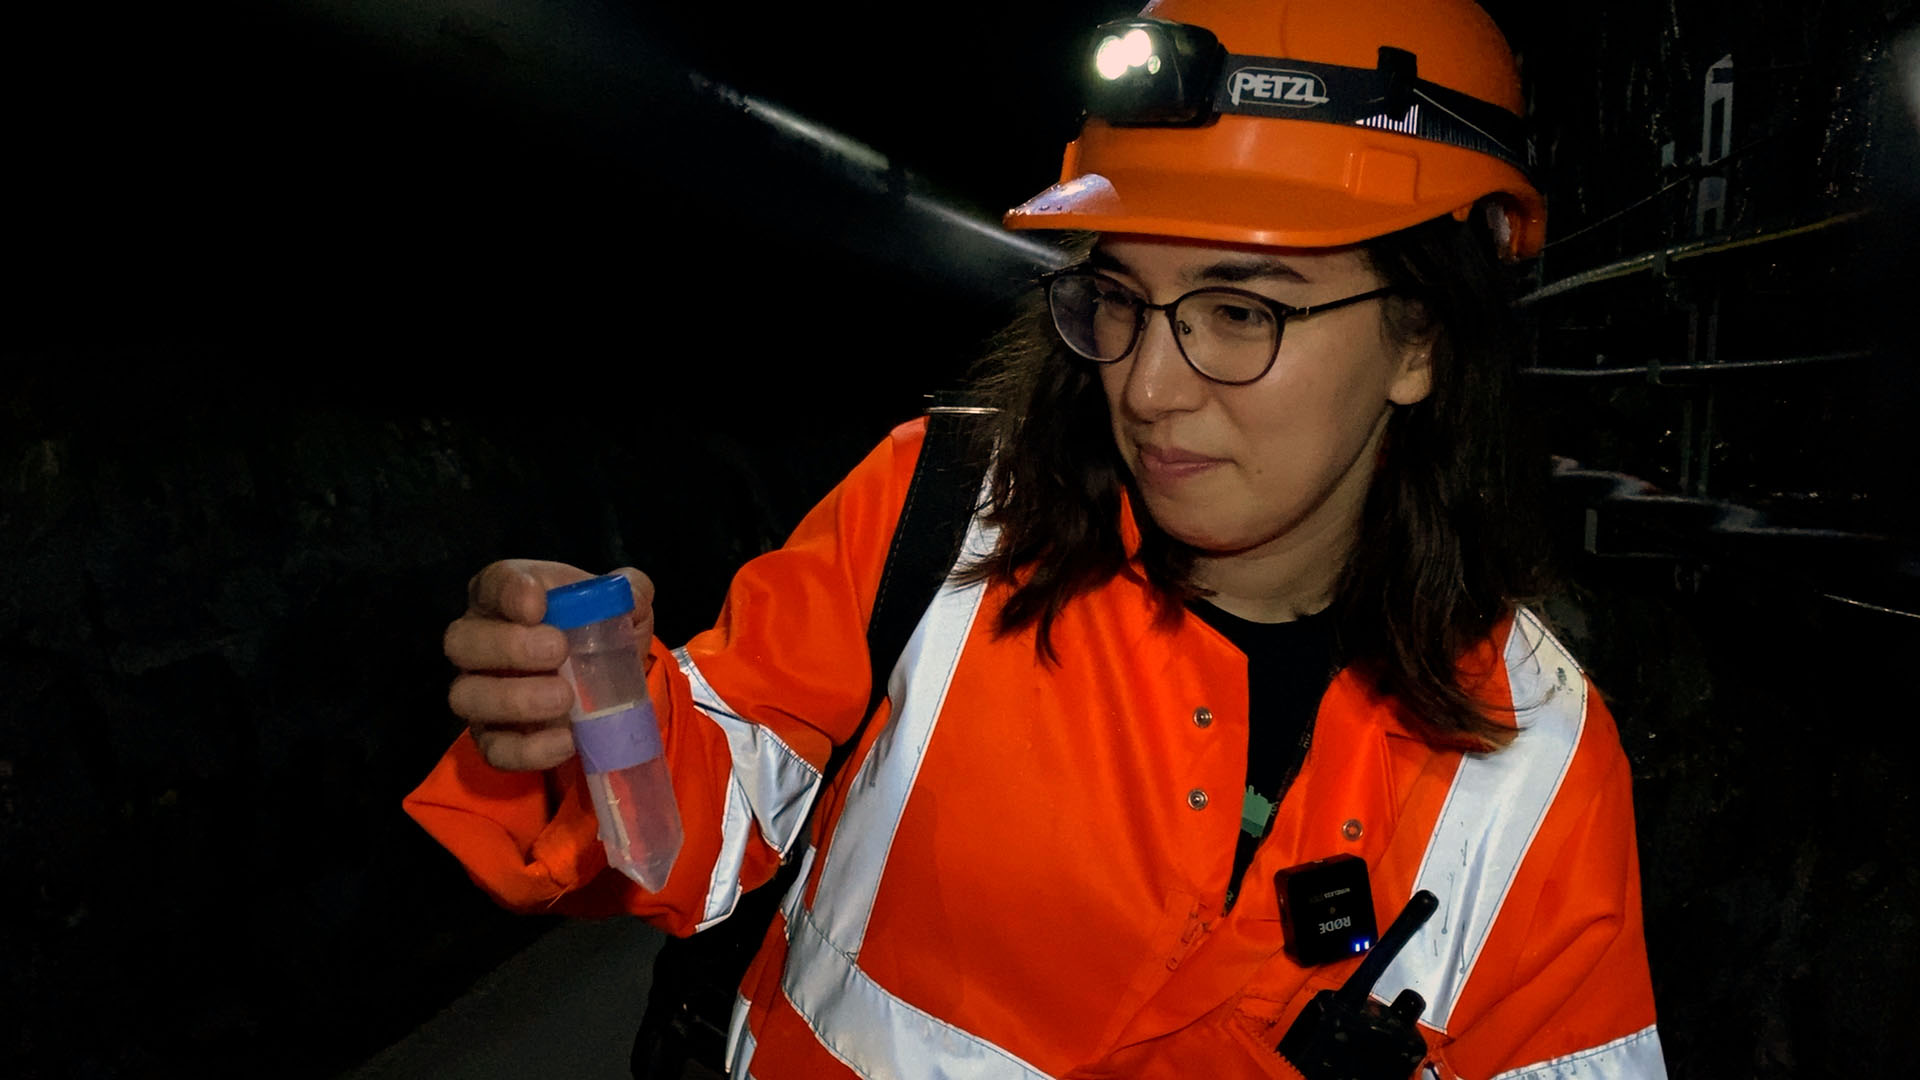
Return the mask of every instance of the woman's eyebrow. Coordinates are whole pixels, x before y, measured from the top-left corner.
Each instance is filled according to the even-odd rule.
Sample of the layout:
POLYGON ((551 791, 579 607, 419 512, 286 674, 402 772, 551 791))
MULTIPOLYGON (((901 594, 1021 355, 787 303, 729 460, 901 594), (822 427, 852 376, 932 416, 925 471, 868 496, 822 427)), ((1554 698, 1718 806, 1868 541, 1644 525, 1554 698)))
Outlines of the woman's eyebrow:
MULTIPOLYGON (((1191 287, 1206 283, 1241 283, 1259 280, 1277 279, 1293 282, 1305 282, 1309 279, 1292 265, 1284 260, 1267 256, 1238 259, 1228 259, 1183 272, 1182 280, 1191 287)), ((1125 262, 1103 249, 1096 248, 1087 255, 1085 265, 1093 269, 1131 276, 1134 272, 1125 262)))
POLYGON ((1274 258, 1258 258, 1249 260, 1226 260, 1187 272, 1184 277, 1189 284, 1199 284, 1203 282, 1217 282, 1240 283, 1264 279, 1281 279, 1293 282, 1304 282, 1308 279, 1288 262, 1274 258))

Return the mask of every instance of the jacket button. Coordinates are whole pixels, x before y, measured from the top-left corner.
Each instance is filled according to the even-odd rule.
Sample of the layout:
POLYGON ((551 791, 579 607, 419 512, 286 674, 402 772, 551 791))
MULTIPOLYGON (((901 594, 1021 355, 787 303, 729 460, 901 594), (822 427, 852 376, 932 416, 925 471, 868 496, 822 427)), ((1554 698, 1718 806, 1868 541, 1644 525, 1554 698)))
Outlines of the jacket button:
POLYGON ((1209 727, 1213 721, 1213 714, 1209 708, 1202 706, 1194 709, 1192 716, 1193 723, 1200 728, 1209 727))
POLYGON ((1357 841, 1363 833, 1362 823, 1357 819, 1348 819, 1342 826, 1342 834, 1348 841, 1357 841))
POLYGON ((1208 795, 1204 790, 1196 788, 1189 792, 1187 798, 1188 805, 1194 810, 1203 810, 1208 804, 1208 795))

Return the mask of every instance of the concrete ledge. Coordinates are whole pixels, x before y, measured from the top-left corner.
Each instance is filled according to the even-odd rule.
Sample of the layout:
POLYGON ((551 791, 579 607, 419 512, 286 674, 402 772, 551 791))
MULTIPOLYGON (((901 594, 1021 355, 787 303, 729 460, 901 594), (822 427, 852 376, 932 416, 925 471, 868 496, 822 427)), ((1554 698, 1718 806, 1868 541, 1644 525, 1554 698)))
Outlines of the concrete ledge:
POLYGON ((339 1080, 525 1080, 530 1077, 566 1077, 570 1080, 631 1080, 629 1061, 632 1041, 645 1006, 653 961, 665 934, 634 918, 565 922, 480 980, 469 992, 410 1035, 343 1075, 339 1080))

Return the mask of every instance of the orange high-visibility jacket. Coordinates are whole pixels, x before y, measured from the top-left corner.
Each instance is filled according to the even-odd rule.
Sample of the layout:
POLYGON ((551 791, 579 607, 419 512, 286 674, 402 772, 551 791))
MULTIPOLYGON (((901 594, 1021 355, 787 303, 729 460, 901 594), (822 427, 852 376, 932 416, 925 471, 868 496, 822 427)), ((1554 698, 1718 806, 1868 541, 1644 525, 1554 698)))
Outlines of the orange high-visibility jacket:
MULTIPOLYGON (((1031 633, 994 637, 1003 586, 947 584, 923 617, 889 683, 890 714, 876 719, 831 792, 812 836, 801 836, 832 742, 850 737, 868 697, 865 626, 925 427, 900 427, 804 520, 788 543, 739 572, 717 625, 673 654, 656 645, 650 683, 688 836, 665 889, 653 895, 607 869, 577 765, 547 776, 494 771, 463 736, 406 805, 500 902, 519 909, 635 913, 679 934, 719 921, 788 854, 805 870, 744 982, 730 1040, 734 1077, 1295 1077, 1272 1048, 1314 992, 1340 984, 1358 960, 1308 970, 1284 953, 1274 872, 1345 852, 1368 863, 1378 925, 1385 927, 1420 887, 1436 893, 1440 909, 1374 988, 1388 1002, 1407 986, 1422 994, 1431 1058, 1423 1077, 1663 1077, 1644 943, 1628 768, 1611 718, 1577 666, 1531 614, 1520 612, 1466 663, 1484 693, 1515 708, 1520 731, 1509 748, 1487 755, 1433 749, 1402 721, 1402 708, 1347 671, 1324 694, 1309 751, 1230 912, 1222 912, 1241 816, 1248 738, 1246 659, 1197 617, 1158 626, 1146 587, 1125 575, 1072 602, 1054 627, 1059 666, 1038 662, 1031 633)), ((990 549, 989 530, 975 521, 968 549, 990 549)))

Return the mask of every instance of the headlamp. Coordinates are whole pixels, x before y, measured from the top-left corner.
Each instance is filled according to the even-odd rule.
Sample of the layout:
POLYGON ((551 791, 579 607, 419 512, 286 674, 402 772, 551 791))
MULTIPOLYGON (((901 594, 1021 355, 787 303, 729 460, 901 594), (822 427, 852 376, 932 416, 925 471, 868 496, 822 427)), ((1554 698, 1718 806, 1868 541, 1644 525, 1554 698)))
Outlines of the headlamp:
POLYGON ((1213 33, 1200 27, 1147 18, 1120 20, 1101 25, 1094 33, 1091 72, 1087 84, 1087 110, 1092 114, 1126 123, 1180 126, 1206 123, 1214 117, 1210 104, 1220 64, 1226 53, 1213 33))
POLYGON ((1378 68, 1364 69, 1291 59, 1230 54, 1206 28, 1149 18, 1134 18, 1105 23, 1095 30, 1085 102, 1087 113, 1119 126, 1201 126, 1226 113, 1369 127, 1448 144, 1493 156, 1527 172, 1533 155, 1520 119, 1502 107, 1418 78, 1416 55, 1396 47, 1380 47, 1378 68))

